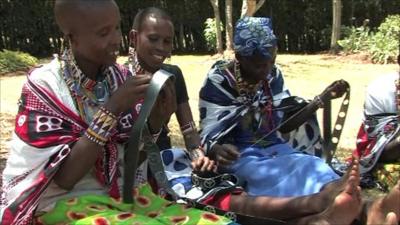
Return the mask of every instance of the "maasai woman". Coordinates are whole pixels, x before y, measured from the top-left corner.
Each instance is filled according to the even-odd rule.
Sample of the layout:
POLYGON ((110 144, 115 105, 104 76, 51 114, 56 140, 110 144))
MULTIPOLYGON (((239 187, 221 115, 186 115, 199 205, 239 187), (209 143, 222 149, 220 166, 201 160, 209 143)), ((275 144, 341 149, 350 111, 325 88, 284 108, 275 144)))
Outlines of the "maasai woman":
MULTIPOLYGON (((365 99, 363 121, 357 136, 357 148, 354 152, 360 159, 360 167, 363 178, 364 184, 368 186, 371 185, 376 186, 375 180, 369 178, 374 178, 379 181, 384 189, 393 187, 396 183, 400 176, 400 128, 399 124, 400 106, 400 68, 399 71, 379 77, 368 86, 365 99)), ((400 66, 400 53, 397 60, 400 66)))
MULTIPOLYGON (((176 92, 177 109, 175 113, 178 123, 180 124, 181 132, 184 138, 186 148, 191 154, 191 158, 201 158, 197 162, 200 170, 205 170, 205 168, 211 166, 208 159, 200 147, 200 138, 196 128, 196 124, 193 120, 188 95, 184 78, 181 70, 178 66, 164 63, 164 61, 171 56, 173 47, 174 31, 174 26, 171 17, 162 9, 154 7, 150 7, 142 10, 135 16, 132 29, 129 34, 131 45, 128 66, 132 73, 145 74, 143 73, 152 74, 160 69, 164 70, 174 75, 175 79, 174 83, 176 92)), ((169 135, 168 120, 164 125, 157 141, 158 146, 162 150, 172 148, 169 135)))
POLYGON ((270 20, 266 18, 247 17, 238 21, 234 35, 235 55, 235 61, 219 61, 210 70, 204 85, 200 92, 200 108, 202 139, 209 156, 217 161, 220 165, 225 166, 224 171, 231 172, 238 176, 242 181, 245 189, 251 195, 284 196, 298 196, 311 194, 319 192, 325 185, 340 178, 332 169, 319 158, 302 154, 296 151, 278 137, 277 130, 290 131, 303 123, 320 107, 328 100, 342 95, 347 87, 343 81, 336 81, 325 90, 303 109, 304 110, 290 121, 281 126, 283 111, 279 106, 280 102, 290 95, 285 87, 282 74, 275 64, 277 48, 277 42, 272 30, 270 20), (332 96, 330 92, 335 92, 337 96, 332 96))
MULTIPOLYGON (((200 92, 201 138, 208 156, 217 161, 221 171, 233 172, 241 181, 242 185, 249 196, 301 196, 319 192, 332 188, 339 190, 343 189, 342 182, 329 166, 319 158, 297 152, 279 138, 276 133, 277 129, 285 131, 289 131, 301 124, 313 113, 328 100, 343 95, 347 86, 342 80, 334 82, 312 101, 294 118, 282 125, 283 110, 279 104, 287 95, 282 76, 275 64, 277 42, 268 18, 245 17, 237 22, 234 36, 235 52, 235 60, 230 62, 219 61, 212 67, 200 92)), ((383 224, 386 216, 392 225, 396 219, 396 215, 400 215, 400 182, 399 180, 389 194, 374 201, 371 205, 365 204, 358 218, 365 224, 383 224)), ((242 200, 235 204, 240 208, 242 200)), ((247 208, 249 204, 241 207, 247 208)))

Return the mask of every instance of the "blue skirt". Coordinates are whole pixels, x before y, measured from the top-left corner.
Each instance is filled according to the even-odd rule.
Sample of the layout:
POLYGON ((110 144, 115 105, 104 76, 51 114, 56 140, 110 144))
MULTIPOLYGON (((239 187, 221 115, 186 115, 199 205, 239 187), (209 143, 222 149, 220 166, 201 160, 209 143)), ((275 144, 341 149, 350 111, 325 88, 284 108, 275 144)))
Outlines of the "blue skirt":
POLYGON ((227 168, 227 172, 234 173, 243 183, 244 188, 249 195, 256 196, 265 196, 288 197, 308 195, 318 193, 324 185, 340 178, 321 158, 294 151, 288 144, 277 144, 267 148, 255 147, 248 147, 240 148, 240 158, 234 164, 227 168))

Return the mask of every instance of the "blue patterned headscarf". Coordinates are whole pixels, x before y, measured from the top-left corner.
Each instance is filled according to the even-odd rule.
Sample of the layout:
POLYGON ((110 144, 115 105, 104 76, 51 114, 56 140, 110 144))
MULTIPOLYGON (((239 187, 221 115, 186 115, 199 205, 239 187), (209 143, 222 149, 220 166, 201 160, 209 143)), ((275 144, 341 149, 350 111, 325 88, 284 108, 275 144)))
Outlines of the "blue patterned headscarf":
POLYGON ((234 46, 235 52, 242 56, 251 56, 257 53, 261 54, 267 58, 271 59, 273 56, 274 49, 277 44, 277 39, 273 32, 272 28, 271 19, 264 17, 245 17, 241 19, 236 23, 234 38, 234 46))

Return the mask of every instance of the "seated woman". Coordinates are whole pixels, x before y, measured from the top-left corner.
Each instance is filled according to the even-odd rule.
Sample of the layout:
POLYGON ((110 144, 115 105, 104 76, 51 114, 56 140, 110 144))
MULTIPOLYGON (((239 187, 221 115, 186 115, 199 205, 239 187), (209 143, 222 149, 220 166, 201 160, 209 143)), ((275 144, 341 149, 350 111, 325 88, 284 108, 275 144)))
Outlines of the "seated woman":
MULTIPOLYGON (((171 56, 173 47, 174 31, 174 26, 170 15, 162 9, 154 7, 148 7, 138 12, 134 18, 132 29, 129 34, 131 47, 129 53, 129 59, 126 65, 133 74, 152 74, 160 69, 164 70, 174 75, 175 79, 174 83, 176 95, 177 110, 174 112, 180 125, 186 148, 189 152, 193 160, 198 163, 194 167, 203 167, 203 170, 210 166, 209 160, 205 155, 204 151, 200 148, 200 138, 196 128, 188 101, 189 100, 185 82, 182 72, 178 66, 164 63, 165 59, 171 56)), ((168 127, 169 117, 163 126, 161 132, 158 137, 157 142, 158 147, 162 150, 172 148, 170 138, 168 135, 169 131, 168 127)), ((142 101, 137 104, 142 104, 142 101)))
MULTIPOLYGON (((373 177, 379 180, 381 184, 386 184, 384 188, 393 187, 400 176, 400 128, 399 124, 400 102, 400 52, 396 60, 399 66, 399 71, 394 73, 382 76, 375 80, 368 86, 364 106, 364 116, 363 121, 357 136, 356 149, 353 154, 360 157, 360 168, 364 178, 368 178, 370 173, 374 173, 373 177)), ((374 183, 370 185, 376 185, 374 183)))
MULTIPOLYGON (((135 17, 132 29, 129 34, 131 46, 130 52, 129 63, 131 68, 140 69, 139 73, 142 72, 153 73, 158 70, 162 69, 175 75, 175 86, 177 101, 177 107, 176 116, 182 132, 186 146, 189 150, 198 148, 200 144, 200 140, 192 117, 186 85, 182 72, 178 66, 163 63, 166 58, 170 57, 173 46, 174 30, 170 16, 164 11, 158 8, 150 7, 140 11, 135 17), (134 61, 138 65, 131 65, 134 61), (157 20, 148 18, 159 18, 157 20)), ((157 143, 160 149, 167 149, 171 148, 171 141, 169 136, 168 121, 163 128, 157 141, 157 143)))
MULTIPOLYGON (((235 50, 235 60, 231 62, 220 61, 213 65, 200 92, 200 122, 202 142, 209 157, 217 162, 220 172, 230 172, 237 176, 246 193, 251 197, 264 196, 288 197, 309 195, 332 189, 343 190, 343 183, 331 168, 319 158, 303 154, 294 150, 277 137, 277 130, 289 131, 302 123, 326 101, 342 95, 347 87, 344 81, 336 81, 318 96, 290 121, 282 122, 282 113, 279 108, 279 102, 286 97, 282 75, 276 68, 274 64, 276 56, 276 38, 271 28, 270 20, 266 18, 245 17, 237 22, 234 38, 235 50)), ((397 201, 400 197, 400 183, 397 184, 386 198, 376 200, 364 215, 368 215, 367 224, 378 224, 383 223, 384 215, 390 211, 394 211, 398 215, 400 210, 397 201), (387 211, 374 211, 380 208, 387 211)), ((251 201, 233 202, 232 198, 231 203, 233 207, 250 210, 251 201)), ((292 213, 296 210, 286 210, 287 213, 292 213)))
POLYGON ((288 96, 285 91, 283 77, 275 65, 277 47, 276 39, 270 27, 270 22, 268 18, 261 18, 247 17, 238 21, 234 35, 235 55, 235 60, 231 62, 221 61, 217 62, 209 72, 205 83, 200 92, 200 98, 201 136, 208 155, 222 166, 221 170, 234 173, 242 182, 245 189, 250 195, 285 196, 299 196, 317 193, 327 184, 338 179, 338 175, 326 164, 321 159, 294 151, 290 146, 284 143, 277 135, 277 130, 284 131, 289 131, 299 126, 313 114, 325 101, 342 95, 347 87, 343 81, 336 81, 304 108, 300 114, 285 123, 281 127, 283 113, 279 110, 279 103, 288 96), (337 93, 334 97, 331 92, 337 93))
MULTIPOLYGON (((54 11, 57 24, 65 36, 65 42, 70 42, 70 48, 65 51, 62 56, 39 68, 33 70, 23 88, 20 101, 20 106, 9 156, 3 176, 0 216, 0 224, 133 224, 137 223, 148 224, 230 224, 230 219, 168 201, 152 193, 151 188, 145 183, 132 190, 137 200, 134 205, 121 202, 121 168, 124 163, 124 146, 139 110, 135 105, 144 98, 152 76, 146 74, 133 76, 124 68, 116 64, 121 38, 119 8, 113 0, 96 1, 78 0, 56 0, 54 11)), ((173 85, 170 81, 164 89, 164 95, 156 105, 148 121, 150 130, 157 132, 165 121, 176 109, 173 99, 174 93, 173 85)))

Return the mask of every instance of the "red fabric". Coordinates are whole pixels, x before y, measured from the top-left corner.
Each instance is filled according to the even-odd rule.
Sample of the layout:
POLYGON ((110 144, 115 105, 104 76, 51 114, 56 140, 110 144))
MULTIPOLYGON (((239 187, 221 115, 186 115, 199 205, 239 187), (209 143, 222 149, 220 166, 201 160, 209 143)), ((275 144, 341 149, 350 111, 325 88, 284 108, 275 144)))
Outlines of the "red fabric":
MULTIPOLYGON (((26 191, 22 192, 16 201, 11 202, 5 207, 3 216, 0 220, 0 224, 29 224, 36 208, 41 195, 46 189, 58 168, 70 152, 72 144, 77 141, 88 126, 80 117, 61 102, 58 98, 43 87, 31 81, 28 75, 28 82, 24 85, 21 96, 21 101, 19 111, 16 117, 15 132, 19 138, 28 144, 37 148, 43 148, 60 145, 65 145, 60 151, 52 156, 43 170, 39 174, 38 178, 33 183, 26 187, 26 191)), ((127 126, 119 126, 105 147, 107 157, 99 157, 96 162, 95 166, 96 170, 96 176, 100 183, 104 185, 109 184, 109 195, 115 198, 119 198, 119 191, 117 181, 119 174, 117 165, 118 155, 116 143, 122 143, 127 140, 135 118, 137 117, 137 110, 133 110, 122 115, 119 124, 124 124, 127 126), (106 159, 108 167, 104 167, 106 159)), ((128 70, 116 65, 116 72, 114 79, 116 88, 124 82, 129 74, 128 70)), ((17 183, 25 179, 23 174, 14 181, 17 183)))
POLYGON ((202 201, 201 204, 211 205, 217 208, 221 209, 225 211, 230 211, 230 204, 232 195, 238 195, 242 193, 244 191, 240 189, 239 189, 228 192, 215 195, 211 196, 210 196, 202 201))
POLYGON ((376 142, 376 138, 374 138, 368 137, 368 133, 365 130, 365 126, 363 123, 360 127, 357 135, 356 148, 353 152, 353 155, 358 157, 359 158, 364 157, 370 154, 373 147, 375 146, 376 142))

